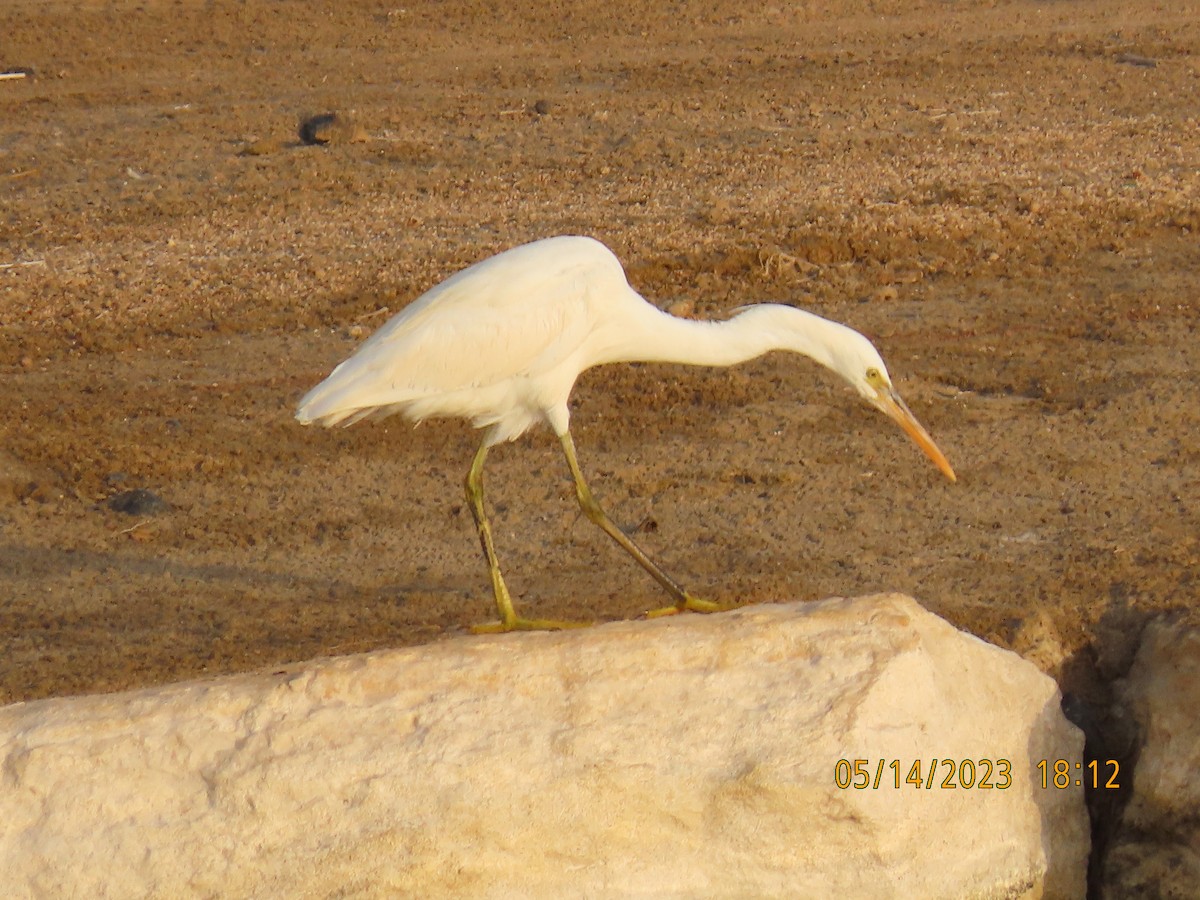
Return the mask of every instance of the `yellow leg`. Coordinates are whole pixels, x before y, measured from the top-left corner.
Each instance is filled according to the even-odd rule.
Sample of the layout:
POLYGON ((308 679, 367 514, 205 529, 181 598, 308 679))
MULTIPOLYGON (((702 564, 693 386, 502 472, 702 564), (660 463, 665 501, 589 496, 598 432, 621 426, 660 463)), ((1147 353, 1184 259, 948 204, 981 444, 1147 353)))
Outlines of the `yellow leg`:
POLYGON ((572 437, 568 431, 559 436, 562 446, 575 483, 577 499, 585 515, 630 554, 667 592, 676 601, 673 605, 647 612, 647 617, 656 617, 690 611, 706 613, 720 611, 727 608, 715 603, 692 597, 678 583, 647 556, 643 550, 612 521, 594 497, 579 467, 572 437))
POLYGON ((478 450, 466 479, 466 497, 476 524, 481 544, 488 566, 500 621, 476 626, 472 630, 477 633, 498 633, 516 630, 554 630, 582 626, 587 623, 572 623, 553 620, 525 619, 516 615, 510 595, 501 574, 489 523, 485 512, 483 496, 482 471, 488 448, 486 438, 478 450))

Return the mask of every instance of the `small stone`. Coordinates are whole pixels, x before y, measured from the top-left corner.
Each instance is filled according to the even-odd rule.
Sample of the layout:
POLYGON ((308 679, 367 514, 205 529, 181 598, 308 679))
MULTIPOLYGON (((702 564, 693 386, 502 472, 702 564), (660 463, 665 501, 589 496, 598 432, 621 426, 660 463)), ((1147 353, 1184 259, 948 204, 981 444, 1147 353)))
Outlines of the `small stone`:
POLYGON ((1045 610, 1035 609, 1020 622, 1014 641, 1012 649, 1044 672, 1055 675, 1061 672, 1069 657, 1060 629, 1052 617, 1045 610))
POLYGON ((694 301, 685 299, 674 302, 668 307, 667 311, 673 316, 681 318, 693 318, 695 314, 695 310, 694 301))
POLYGON ((119 513, 134 516, 153 516, 168 512, 172 509, 171 505, 156 494, 146 489, 138 488, 116 494, 108 500, 109 508, 119 513))
POLYGON ((1115 58, 1116 63, 1146 68, 1157 68, 1157 62, 1155 59, 1131 53, 1121 52, 1115 58))
POLYGON ((369 141, 369 133, 350 117, 334 112, 329 112, 312 116, 304 120, 299 127, 299 137, 302 142, 309 145, 321 145, 333 143, 357 143, 369 141))
POLYGON ((540 116, 548 115, 552 111, 552 106, 551 102, 545 99, 540 99, 533 104, 533 109, 536 114, 540 116))

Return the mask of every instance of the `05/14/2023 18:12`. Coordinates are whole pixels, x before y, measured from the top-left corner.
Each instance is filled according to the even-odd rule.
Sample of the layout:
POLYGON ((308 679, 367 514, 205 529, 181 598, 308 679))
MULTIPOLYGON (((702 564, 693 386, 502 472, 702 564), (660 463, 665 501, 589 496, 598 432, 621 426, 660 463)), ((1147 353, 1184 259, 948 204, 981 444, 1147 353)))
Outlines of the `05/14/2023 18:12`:
MULTIPOLYGON (((834 781, 839 789, 878 789, 882 787, 924 789, 948 789, 1003 790, 1013 786, 1012 765, 1008 759, 932 759, 917 759, 907 766, 900 760, 839 759, 835 766, 834 781)), ((1036 765, 1042 789, 1066 789, 1072 786, 1111 790, 1119 789, 1120 763, 1115 759, 1074 762, 1065 759, 1051 760, 1042 759, 1036 765)))

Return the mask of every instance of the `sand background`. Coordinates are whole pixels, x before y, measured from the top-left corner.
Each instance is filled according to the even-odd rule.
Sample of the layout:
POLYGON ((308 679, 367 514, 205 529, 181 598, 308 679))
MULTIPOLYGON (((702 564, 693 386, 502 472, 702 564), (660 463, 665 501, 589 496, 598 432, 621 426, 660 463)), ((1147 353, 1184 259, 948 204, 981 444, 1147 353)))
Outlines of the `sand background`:
MULTIPOLYGON (((367 424, 333 432, 295 424, 294 402, 391 313, 461 266, 520 242, 557 233, 590 233, 612 246, 647 299, 713 317, 752 301, 790 302, 853 325, 876 340, 902 393, 954 463, 961 481, 950 485, 890 423, 809 361, 779 353, 728 371, 645 365, 592 370, 578 383, 572 417, 582 465, 615 518, 693 592, 715 600, 766 602, 892 590, 910 593, 960 627, 1029 656, 1085 702, 1103 702, 1107 681, 1123 670, 1145 617, 1170 610, 1195 618, 1200 530, 1200 401, 1195 373, 1200 261, 1200 23, 1195 3, 1094 2, 542 3, 530 14, 471 2, 9 2, 0 7, 0 69, 31 68, 33 77, 0 82, 0 702, 145 685, 331 654, 442 640, 494 615, 461 483, 479 436, 461 422, 367 424), (353 117, 372 139, 303 147, 295 136, 304 116, 334 110, 353 117), (151 489, 173 507, 159 516, 116 513, 107 500, 131 488, 151 489)), ((655 584, 579 514, 556 441, 543 431, 491 454, 487 482, 501 558, 519 608, 530 616, 628 618, 665 601, 655 584)))

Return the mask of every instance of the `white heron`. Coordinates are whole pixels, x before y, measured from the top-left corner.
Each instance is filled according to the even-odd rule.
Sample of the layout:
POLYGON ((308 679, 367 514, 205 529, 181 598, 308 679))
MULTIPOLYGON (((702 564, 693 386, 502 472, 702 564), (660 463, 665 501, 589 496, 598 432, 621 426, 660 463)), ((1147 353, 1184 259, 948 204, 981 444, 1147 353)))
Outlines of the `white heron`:
POLYGON ((568 397, 580 373, 596 365, 632 361, 730 366, 779 349, 809 357, 840 375, 869 403, 896 421, 952 482, 956 477, 947 459, 898 395, 878 351, 863 335, 843 325, 793 307, 774 304, 750 305, 727 321, 696 321, 675 317, 651 305, 630 287, 618 258, 599 241, 581 236, 558 236, 519 246, 469 266, 426 292, 380 328, 299 402, 297 420, 330 426, 398 413, 415 422, 432 417, 463 417, 486 431, 465 479, 466 495, 486 558, 500 621, 475 629, 482 632, 565 627, 566 623, 518 617, 502 576, 484 504, 482 472, 489 447, 514 439, 538 423, 548 423, 560 440, 582 510, 659 582, 675 602, 655 614, 688 610, 710 612, 717 605, 692 596, 658 566, 608 516, 593 495, 581 471, 569 427, 568 397))

